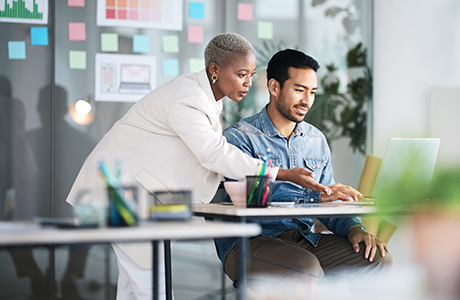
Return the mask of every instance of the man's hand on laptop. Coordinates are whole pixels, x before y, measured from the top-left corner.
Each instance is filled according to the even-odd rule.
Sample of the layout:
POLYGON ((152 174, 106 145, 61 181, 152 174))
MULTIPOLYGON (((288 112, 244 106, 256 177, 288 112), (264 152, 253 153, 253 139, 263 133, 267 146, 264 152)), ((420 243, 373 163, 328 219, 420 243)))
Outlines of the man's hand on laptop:
POLYGON ((321 193, 320 201, 323 202, 329 202, 337 200, 348 201, 358 201, 358 198, 360 198, 364 196, 358 191, 351 187, 337 183, 328 187, 331 189, 332 193, 330 194, 321 193))
POLYGON ((330 195, 333 191, 328 187, 320 184, 314 180, 315 174, 303 168, 285 169, 280 168, 276 180, 289 181, 298 184, 302 186, 316 191, 321 192, 321 194, 330 195))

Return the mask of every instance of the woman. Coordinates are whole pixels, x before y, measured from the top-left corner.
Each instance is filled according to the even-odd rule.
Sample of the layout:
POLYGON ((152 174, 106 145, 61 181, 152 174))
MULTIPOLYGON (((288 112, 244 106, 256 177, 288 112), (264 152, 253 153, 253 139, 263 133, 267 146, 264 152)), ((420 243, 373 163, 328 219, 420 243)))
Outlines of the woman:
MULTIPOLYGON (((222 136, 222 128, 218 118, 223 105, 221 99, 225 96, 235 101, 240 101, 245 97, 251 85, 256 66, 256 56, 250 43, 240 35, 233 33, 225 33, 216 36, 210 41, 205 50, 205 69, 200 72, 182 75, 151 92, 133 106, 109 131, 102 139, 86 160, 77 178, 67 199, 70 204, 74 204, 79 193, 88 189, 91 200, 103 198, 104 187, 97 174, 96 159, 101 157, 109 164, 121 158, 123 172, 127 173, 131 182, 139 186, 141 192, 139 196, 140 218, 146 218, 146 210, 142 200, 150 192, 158 190, 173 190, 190 189, 192 193, 194 203, 209 203, 216 192, 221 176, 242 180, 246 175, 257 174, 261 161, 251 158, 226 141, 222 136)), ((118 259, 120 273, 117 298, 123 299, 136 294, 149 295, 150 283, 151 253, 149 244, 119 244, 114 246, 118 259)), ((328 192, 328 188, 318 184, 310 177, 312 173, 304 169, 278 170, 277 179, 293 181, 303 186, 323 192, 328 192)))

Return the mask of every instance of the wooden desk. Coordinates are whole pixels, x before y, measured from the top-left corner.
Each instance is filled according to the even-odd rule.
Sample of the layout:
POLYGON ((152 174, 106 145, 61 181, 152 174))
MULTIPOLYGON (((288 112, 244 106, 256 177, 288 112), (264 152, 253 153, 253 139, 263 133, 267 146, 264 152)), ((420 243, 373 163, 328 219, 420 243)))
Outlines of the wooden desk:
MULTIPOLYGON (((45 228, 28 224, 20 224, 0 222, 0 246, 32 246, 86 244, 120 242, 144 242, 148 241, 152 242, 153 249, 152 253, 153 257, 153 275, 152 298, 158 300, 158 242, 164 240, 191 240, 236 237, 245 237, 257 235, 261 232, 260 226, 256 224, 214 223, 191 222, 168 222, 148 223, 140 225, 136 227, 114 228, 80 229, 67 229, 45 228), (1 226, 6 224, 9 226, 1 226)), ((171 295, 171 291, 167 288, 167 294, 171 295)))

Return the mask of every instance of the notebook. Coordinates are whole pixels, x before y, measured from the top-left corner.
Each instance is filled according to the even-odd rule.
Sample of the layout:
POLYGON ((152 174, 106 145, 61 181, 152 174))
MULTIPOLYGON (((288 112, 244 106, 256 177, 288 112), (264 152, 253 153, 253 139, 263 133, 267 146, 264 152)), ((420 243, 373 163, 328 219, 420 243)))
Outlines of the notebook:
POLYGON ((392 138, 389 142, 375 183, 373 195, 375 198, 375 203, 378 205, 421 202, 426 200, 435 165, 440 143, 440 140, 436 138, 392 138))

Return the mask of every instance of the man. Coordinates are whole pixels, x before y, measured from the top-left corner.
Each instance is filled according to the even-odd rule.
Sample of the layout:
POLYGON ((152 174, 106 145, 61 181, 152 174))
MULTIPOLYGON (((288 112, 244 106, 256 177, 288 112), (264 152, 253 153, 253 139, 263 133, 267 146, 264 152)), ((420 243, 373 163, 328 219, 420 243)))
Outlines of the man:
MULTIPOLYGON (((260 113, 244 119, 225 130, 224 135, 228 141, 252 157, 261 158, 266 154, 267 147, 271 149, 270 157, 276 166, 287 169, 302 167, 314 172, 316 180, 321 184, 329 187, 333 192, 329 195, 304 188, 291 182, 277 181, 272 186, 272 201, 325 202, 338 200, 347 201, 355 201, 362 196, 358 191, 350 187, 334 182, 329 148, 325 137, 319 130, 303 121, 305 116, 313 104, 318 86, 316 72, 320 66, 314 59, 298 51, 289 49, 276 53, 268 64, 267 73, 270 102, 260 113)), ((321 218, 320 220, 333 234, 311 233, 314 219, 266 220, 252 220, 262 226, 262 234, 249 240, 247 249, 250 256, 248 269, 249 277, 260 274, 271 275, 274 279, 307 278, 322 277, 326 275, 343 275, 349 278, 373 275, 392 270, 394 262, 385 243, 368 233, 360 221, 354 217, 346 218, 321 218)), ((239 246, 235 239, 216 240, 220 259, 223 263, 225 271, 232 280, 236 280, 238 275, 237 263, 239 246)))

